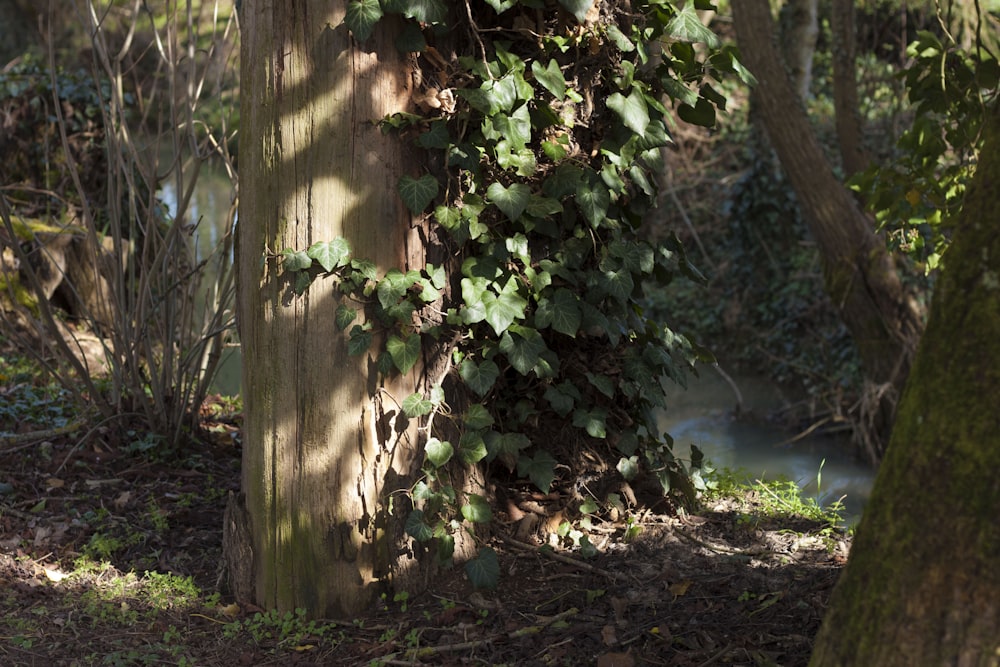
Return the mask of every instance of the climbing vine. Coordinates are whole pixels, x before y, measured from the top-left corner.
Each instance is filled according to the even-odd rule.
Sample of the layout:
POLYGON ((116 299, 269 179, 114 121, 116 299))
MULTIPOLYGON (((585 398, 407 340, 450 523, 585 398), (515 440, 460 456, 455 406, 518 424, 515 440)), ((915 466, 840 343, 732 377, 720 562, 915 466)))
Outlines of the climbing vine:
MULTIPOLYGON (((406 524, 407 533, 420 542, 435 541, 442 561, 452 556, 455 529, 491 521, 490 506, 482 496, 459 494, 449 480, 448 463, 489 464, 548 493, 563 470, 576 464, 585 448, 596 449, 626 481, 652 475, 664 492, 691 495, 700 482, 698 450, 686 461, 674 454, 671 438, 657 427, 656 410, 664 407, 663 379, 682 384, 695 359, 711 356, 667 323, 652 321, 643 310, 648 292, 665 288, 676 275, 703 280, 675 237, 656 247, 643 239, 642 224, 656 212, 658 179, 673 117, 710 127, 726 100, 713 84, 727 74, 750 80, 733 51, 702 23, 697 11, 713 9, 705 0, 680 6, 668 1, 487 0, 488 7, 434 0, 352 0, 344 22, 359 42, 367 40, 383 16, 395 13, 407 19, 396 46, 418 58, 420 77, 413 99, 421 113, 400 113, 381 120, 381 126, 429 152, 429 173, 401 177, 397 192, 412 214, 432 216, 455 264, 378 275, 373 263, 352 256, 348 242, 339 238, 283 252, 283 270, 293 272, 299 293, 318 277, 331 277, 367 311, 363 324, 356 323, 357 311, 344 303, 335 315, 354 355, 368 353, 375 339, 386 342, 376 353, 380 373, 407 373, 417 364, 428 341, 450 341, 448 372, 428 393, 405 397, 400 406, 409 418, 426 420, 424 477, 412 491, 415 507, 406 524), (446 405, 448 383, 459 383, 474 400, 459 412, 446 405), (452 57, 446 47, 466 35, 468 52, 452 57), (433 425, 439 415, 447 418, 450 431, 433 425)), ((496 555, 484 548, 466 569, 476 586, 496 583, 496 555)))

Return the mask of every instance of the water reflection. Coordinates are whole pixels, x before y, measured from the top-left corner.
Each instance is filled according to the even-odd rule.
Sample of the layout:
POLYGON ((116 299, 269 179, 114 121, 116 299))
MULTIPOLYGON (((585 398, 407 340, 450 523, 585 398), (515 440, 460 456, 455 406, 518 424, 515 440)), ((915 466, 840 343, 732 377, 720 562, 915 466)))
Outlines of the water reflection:
MULTIPOLYGON (((232 208, 234 193, 233 184, 222 165, 211 160, 202 164, 198 174, 198 179, 187 209, 186 220, 180 221, 191 226, 196 261, 200 262, 218 253, 227 236, 231 234, 235 223, 235 213, 232 208)), ((225 350, 211 390, 226 395, 237 395, 241 388, 241 371, 240 356, 235 329, 230 336, 233 342, 225 350)), ((162 184, 159 195, 172 217, 176 217, 178 205, 178 195, 176 181, 169 179, 162 184)), ((218 261, 210 261, 203 286, 213 285, 218 275, 218 261)), ((230 248, 226 261, 232 266, 233 255, 230 248)))
MULTIPOLYGON (((733 388, 711 369, 703 369, 700 378, 692 379, 687 391, 671 387, 668 393, 668 410, 661 415, 660 426, 674 438, 676 452, 686 454, 688 445, 696 444, 717 468, 745 471, 751 479, 789 479, 798 483, 805 493, 825 506, 843 497, 848 522, 858 518, 869 496, 875 471, 854 457, 848 441, 842 438, 809 436, 789 442, 793 435, 775 427, 747 420, 734 420, 732 414, 737 402, 733 388)), ((738 377, 734 380, 744 398, 744 408, 759 417, 785 404, 784 397, 772 384, 757 378, 738 377)))

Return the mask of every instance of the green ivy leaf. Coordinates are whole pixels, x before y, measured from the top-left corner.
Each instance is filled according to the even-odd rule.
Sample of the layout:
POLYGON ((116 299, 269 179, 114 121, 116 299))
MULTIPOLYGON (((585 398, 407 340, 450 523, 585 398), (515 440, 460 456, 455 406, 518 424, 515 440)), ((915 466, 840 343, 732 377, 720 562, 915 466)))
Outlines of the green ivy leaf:
POLYGON ((406 275, 396 269, 391 269, 385 276, 382 281, 379 282, 376 290, 381 307, 387 310, 399 303, 400 300, 405 297, 412 282, 406 275))
POLYGON ((610 194, 606 185, 599 179, 578 182, 575 193, 577 206, 590 225, 595 228, 599 226, 605 221, 610 204, 610 194))
POLYGON ((433 530, 425 520, 423 510, 415 509, 408 515, 404 528, 406 533, 415 539, 419 542, 425 542, 429 540, 433 537, 433 530))
POLYGON ((627 269, 623 268, 615 271, 606 271, 601 274, 600 284, 602 289, 623 305, 627 304, 629 298, 634 288, 634 282, 631 274, 627 269))
POLYGON ((568 381, 564 381, 558 385, 548 387, 544 393, 544 397, 550 404, 555 412, 563 418, 573 410, 576 401, 581 399, 581 395, 574 385, 568 381))
POLYGON ((634 88, 627 98, 617 92, 611 95, 607 100, 607 106, 616 112, 626 126, 639 136, 643 136, 650 121, 646 100, 644 96, 637 88, 634 88))
POLYGON ((487 409, 482 404, 471 404, 463 419, 466 428, 476 430, 488 428, 494 424, 494 419, 487 409))
POLYGON ((518 0, 486 0, 486 3, 494 9, 497 14, 501 14, 516 5, 518 0))
POLYGON ((535 315, 536 323, 540 328, 550 327, 557 331, 574 338, 579 330, 582 319, 582 314, 577 295, 566 288, 558 288, 552 297, 540 301, 535 315))
POLYGON ((407 22, 399 34, 395 41, 395 47, 401 53, 424 52, 427 46, 426 40, 420 27, 416 23, 407 22))
POLYGON ((477 364, 467 358, 461 365, 459 369, 460 376, 471 389, 480 396, 484 396, 493 386, 500 374, 499 367, 492 360, 484 360, 481 364, 477 364))
POLYGON ((686 104, 682 104, 678 106, 678 116, 686 122, 696 125, 710 128, 714 126, 716 121, 716 107, 707 100, 701 97, 699 97, 694 107, 686 104))
POLYGON ((394 336, 390 336, 386 344, 386 348, 390 355, 394 364, 399 371, 404 374, 410 371, 419 359, 421 350, 421 341, 419 335, 414 334, 401 338, 394 336))
POLYGON ((559 4, 563 6, 568 11, 574 15, 578 22, 583 23, 586 19, 588 13, 595 0, 559 0, 559 4))
POLYGON ((579 428, 584 428, 591 437, 604 439, 606 436, 606 425, 607 411, 599 408, 592 410, 577 409, 574 413, 573 418, 573 425, 579 428))
POLYGON ((439 468, 447 463, 452 457, 454 450, 450 442, 431 437, 425 445, 425 454, 428 461, 430 461, 435 468, 439 468))
POLYGON ((425 399, 421 393, 413 393, 404 399, 402 403, 402 409, 405 415, 412 419, 428 414, 433 410, 434 404, 431 400, 425 399))
POLYGON ((344 22, 357 40, 362 42, 368 39, 372 34, 374 27, 383 15, 379 0, 352 0, 347 6, 344 22))
POLYGON ((337 307, 335 315, 335 320, 337 328, 341 331, 346 330, 348 326, 350 326, 357 317, 357 310, 351 308, 343 304, 342 304, 337 307))
POLYGON ((541 355, 547 348, 541 336, 536 329, 517 325, 513 325, 502 336, 499 345, 500 350, 505 354, 513 367, 523 375, 527 375, 537 364, 541 355))
POLYGON ((522 456, 518 459, 517 468, 519 477, 527 477, 544 493, 548 493, 555 478, 555 467, 557 462, 548 451, 540 450, 532 457, 522 456))
POLYGON ((478 555, 465 564, 465 571, 474 588, 479 589, 494 589, 498 585, 500 570, 496 552, 492 548, 486 547, 479 551, 478 555))
POLYGON ((536 80, 544 86, 553 96, 559 100, 563 100, 566 92, 566 82, 564 76, 555 59, 551 59, 546 67, 540 61, 536 60, 532 62, 531 68, 536 80))
POLYGON ((638 475, 639 471, 638 456, 631 456, 627 458, 621 457, 616 467, 616 468, 626 481, 631 481, 638 475))
POLYGON ((484 459, 488 454, 483 435, 481 431, 466 431, 461 436, 458 450, 460 459, 466 464, 473 465, 484 459))
POLYGON ((303 271, 309 269, 312 265, 312 260, 306 251, 296 251, 289 248, 282 251, 283 259, 283 268, 288 272, 303 271))
POLYGON ((451 139, 445 121, 432 121, 427 131, 418 136, 416 143, 423 148, 428 149, 447 149, 451 143, 451 139))
POLYGON ((408 1, 399 3, 402 11, 407 18, 414 19, 419 22, 429 24, 439 24, 444 22, 447 17, 447 7, 443 0, 406 0, 408 1))
POLYGON ((606 375, 587 372, 586 376, 591 385, 598 389, 603 394, 609 398, 613 398, 615 394, 615 386, 612 380, 606 375))
POLYGON ((360 325, 355 325, 352 329, 349 335, 348 346, 348 352, 350 356, 356 356, 362 354, 368 350, 372 343, 373 335, 371 331, 366 330, 360 325))
POLYGON ((492 292, 487 291, 483 295, 483 306, 485 310, 485 319, 497 335, 501 335, 515 320, 523 319, 528 302, 517 293, 517 284, 515 276, 511 276, 500 294, 495 296, 492 292))
POLYGON ((338 237, 331 241, 314 243, 307 251, 308 256, 319 263, 325 271, 330 272, 339 267, 347 265, 350 259, 350 245, 346 239, 338 237))
POLYGON ((407 176, 402 176, 398 182, 398 188, 400 195, 408 209, 415 214, 421 214, 431 202, 438 195, 439 183, 433 175, 427 174, 417 179, 407 176))
POLYGON ((469 494, 468 499, 468 503, 462 506, 461 511, 464 518, 473 523, 488 523, 492 518, 492 512, 487 501, 483 497, 476 494, 469 494))
POLYGON ((529 187, 522 183, 514 183, 508 188, 499 183, 492 183, 487 190, 487 198, 495 205, 512 221, 516 221, 526 209, 531 199, 531 192, 529 187))
POLYGON ((686 3, 673 19, 668 23, 665 29, 667 35, 675 40, 692 43, 702 43, 713 50, 719 48, 721 44, 719 37, 711 30, 704 25, 698 16, 693 3, 686 3))

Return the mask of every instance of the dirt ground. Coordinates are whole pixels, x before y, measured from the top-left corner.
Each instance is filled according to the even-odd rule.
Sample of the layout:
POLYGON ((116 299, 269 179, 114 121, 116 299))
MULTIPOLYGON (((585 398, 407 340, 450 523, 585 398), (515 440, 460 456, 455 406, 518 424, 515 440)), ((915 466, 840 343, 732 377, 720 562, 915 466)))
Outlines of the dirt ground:
MULTIPOLYGON (((363 616, 318 623, 241 606, 214 592, 219 581, 222 517, 228 492, 238 487, 238 425, 221 413, 213 424, 211 440, 196 451, 159 457, 151 440, 117 441, 89 425, 69 434, 0 441, 0 665, 584 665, 611 666, 806 665, 830 591, 846 559, 850 538, 828 525, 793 514, 775 515, 767 493, 748 491, 708 500, 692 512, 638 510, 593 514, 589 525, 577 523, 598 550, 585 559, 569 537, 546 549, 505 536, 501 525, 494 543, 502 566, 498 591, 472 591, 461 570, 423 594, 384 599, 363 616)), ((514 501, 530 511, 539 501, 526 496, 514 501)))

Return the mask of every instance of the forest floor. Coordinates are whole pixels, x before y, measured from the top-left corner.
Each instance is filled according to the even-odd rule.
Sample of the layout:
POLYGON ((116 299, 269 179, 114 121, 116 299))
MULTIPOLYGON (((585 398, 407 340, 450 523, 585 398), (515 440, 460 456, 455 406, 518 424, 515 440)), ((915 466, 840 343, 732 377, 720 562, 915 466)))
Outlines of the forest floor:
MULTIPOLYGON (((559 539, 558 522, 544 516, 570 507, 567 491, 510 498, 509 513, 538 513, 538 529, 518 540, 505 534, 502 520, 493 543, 503 573, 498 591, 473 591, 461 569, 420 595, 400 592, 354 618, 316 622, 241 605, 218 593, 223 515, 228 493, 239 486, 238 417, 223 400, 208 408, 212 438, 197 451, 165 454, 150 437, 121 442, 90 424, 65 435, 47 434, 25 421, 16 428, 17 405, 44 406, 46 393, 14 383, 1 388, 0 431, 23 432, 16 441, 0 438, 0 665, 587 665, 610 666, 806 665, 830 592, 846 559, 850 537, 788 491, 795 485, 734 487, 710 495, 689 511, 620 505, 581 515, 562 515, 572 530, 559 539), (584 534, 597 551, 587 559, 572 543, 584 534)), ((500 508, 497 517, 513 519, 500 508)))

